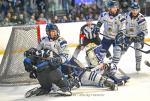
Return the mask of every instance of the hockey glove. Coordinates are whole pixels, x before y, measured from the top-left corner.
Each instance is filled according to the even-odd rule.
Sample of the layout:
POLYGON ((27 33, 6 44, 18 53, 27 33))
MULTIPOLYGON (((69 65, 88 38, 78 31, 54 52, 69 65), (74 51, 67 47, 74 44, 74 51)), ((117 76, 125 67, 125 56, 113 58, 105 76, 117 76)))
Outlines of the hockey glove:
POLYGON ((145 36, 143 32, 142 32, 138 34, 137 33, 137 37, 135 37, 135 42, 144 42, 144 36, 145 36))
POLYGON ((115 40, 115 45, 117 45, 121 47, 122 49, 124 42, 124 36, 122 32, 120 32, 116 35, 115 40))
POLYGON ((56 57, 54 58, 50 58, 49 63, 50 65, 55 66, 60 66, 62 63, 62 59, 60 57, 56 57))
POLYGON ((141 43, 141 50, 144 46, 144 38, 145 34, 142 32, 138 34, 137 33, 137 37, 135 37, 135 42, 141 43))
POLYGON ((24 56, 27 57, 31 56, 36 55, 37 49, 35 48, 30 48, 30 49, 24 52, 24 56))
POLYGON ((37 75, 35 71, 31 71, 33 72, 30 72, 29 77, 32 79, 36 79, 37 77, 37 75))

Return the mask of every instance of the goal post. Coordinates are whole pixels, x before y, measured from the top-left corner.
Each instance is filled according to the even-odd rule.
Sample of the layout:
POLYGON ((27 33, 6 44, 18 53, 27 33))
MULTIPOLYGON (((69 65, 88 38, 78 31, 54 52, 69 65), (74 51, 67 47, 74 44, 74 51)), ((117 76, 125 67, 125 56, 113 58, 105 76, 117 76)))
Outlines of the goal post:
POLYGON ((23 63, 24 57, 23 53, 27 50, 31 48, 31 47, 35 47, 37 46, 40 39, 40 27, 36 25, 32 26, 18 26, 12 27, 12 31, 9 39, 8 42, 7 46, 2 59, 0 67, 0 84, 12 85, 19 85, 35 83, 38 81, 29 78, 29 73, 28 73, 25 71, 23 63))

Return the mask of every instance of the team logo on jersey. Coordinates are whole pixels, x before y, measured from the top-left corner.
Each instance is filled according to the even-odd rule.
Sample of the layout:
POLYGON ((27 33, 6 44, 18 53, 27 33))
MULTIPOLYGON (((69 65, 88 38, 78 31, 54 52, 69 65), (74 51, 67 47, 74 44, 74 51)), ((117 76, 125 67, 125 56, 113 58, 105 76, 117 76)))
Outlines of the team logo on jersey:
POLYGON ((129 31, 131 32, 134 32, 134 29, 132 28, 131 27, 129 31))
POLYGON ((108 32, 112 32, 112 28, 108 28, 108 32))

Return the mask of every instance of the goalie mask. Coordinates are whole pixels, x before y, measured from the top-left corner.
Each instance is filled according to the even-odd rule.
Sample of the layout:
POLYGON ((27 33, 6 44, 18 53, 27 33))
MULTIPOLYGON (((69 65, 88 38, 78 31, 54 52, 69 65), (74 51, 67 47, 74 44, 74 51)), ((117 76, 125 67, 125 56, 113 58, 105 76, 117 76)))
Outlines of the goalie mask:
POLYGON ((49 23, 49 24, 46 25, 46 34, 51 38, 49 39, 55 40, 59 37, 59 33, 60 33, 58 28, 57 25, 49 23))

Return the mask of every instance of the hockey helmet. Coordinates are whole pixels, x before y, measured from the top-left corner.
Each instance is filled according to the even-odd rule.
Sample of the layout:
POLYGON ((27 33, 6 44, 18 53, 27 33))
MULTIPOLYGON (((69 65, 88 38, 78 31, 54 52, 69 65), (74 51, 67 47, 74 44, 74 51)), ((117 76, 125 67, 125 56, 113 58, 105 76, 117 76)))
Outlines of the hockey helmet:
POLYGON ((56 30, 58 35, 60 35, 60 32, 57 26, 57 25, 50 23, 49 22, 46 26, 46 34, 48 31, 55 30, 56 30))
POLYGON ((131 5, 131 9, 140 9, 140 7, 138 3, 137 2, 133 2, 131 5))
POLYGON ((119 8, 119 5, 117 1, 110 0, 109 2, 108 0, 107 7, 109 9, 113 7, 115 7, 119 8))

